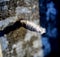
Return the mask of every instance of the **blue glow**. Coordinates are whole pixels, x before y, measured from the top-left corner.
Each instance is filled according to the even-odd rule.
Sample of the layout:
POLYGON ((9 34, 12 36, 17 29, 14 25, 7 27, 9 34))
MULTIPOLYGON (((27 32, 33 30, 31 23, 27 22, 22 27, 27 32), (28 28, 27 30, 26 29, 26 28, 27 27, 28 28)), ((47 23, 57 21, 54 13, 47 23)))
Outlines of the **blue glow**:
POLYGON ((47 22, 50 18, 54 20, 56 16, 57 12, 54 6, 54 3, 52 2, 48 3, 47 4, 47 9, 46 16, 47 22))
POLYGON ((46 19, 48 23, 46 24, 48 24, 47 29, 47 34, 49 37, 56 38, 57 34, 56 21, 57 10, 56 9, 54 6, 54 3, 52 1, 49 3, 47 3, 47 10, 46 15, 46 19))
MULTIPOLYGON (((56 16, 57 16, 57 9, 55 8, 55 5, 53 1, 50 1, 48 2, 48 0, 45 1, 45 0, 42 3, 43 6, 40 6, 40 9, 42 9, 42 10, 40 10, 40 13, 41 13, 41 18, 40 19, 41 19, 41 23, 40 23, 42 25, 42 27, 45 27, 46 28, 46 32, 44 36, 42 35, 42 43, 44 47, 43 51, 44 51, 44 55, 48 55, 51 51, 53 49, 54 46, 56 48, 54 45, 58 46, 56 44, 58 44, 55 42, 55 39, 57 38, 56 16), (45 4, 44 3, 45 2, 45 4), (47 9, 45 10, 45 9, 47 9), (47 3, 46 2, 47 2, 47 3), (43 8, 43 9, 42 8, 43 8), (53 41, 53 42, 52 42, 53 41), (54 43, 55 42, 55 43, 54 43)), ((54 49, 54 51, 56 50, 54 49)), ((40 3, 40 2, 39 2, 40 3)))
POLYGON ((57 36, 57 28, 53 28, 49 30, 49 26, 48 29, 47 35, 50 37, 56 38, 57 36))
POLYGON ((46 55, 50 53, 51 49, 51 47, 47 37, 42 37, 42 43, 44 47, 43 49, 44 51, 44 55, 46 55))

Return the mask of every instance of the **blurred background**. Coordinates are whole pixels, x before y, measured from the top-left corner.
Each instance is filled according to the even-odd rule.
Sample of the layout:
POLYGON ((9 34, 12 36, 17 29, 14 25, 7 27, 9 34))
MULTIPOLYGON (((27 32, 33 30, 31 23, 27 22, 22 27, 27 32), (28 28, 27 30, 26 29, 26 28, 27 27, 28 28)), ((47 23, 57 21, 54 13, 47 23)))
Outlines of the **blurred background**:
POLYGON ((40 23, 42 27, 46 28, 46 33, 42 35, 42 42, 45 47, 44 49, 44 53, 45 57, 58 57, 59 52, 58 54, 59 46, 59 31, 58 33, 59 29, 59 0, 39 0, 39 6, 40 10, 39 10, 41 18, 40 16, 40 23), (49 42, 45 44, 46 39, 48 41, 49 42), (50 48, 49 46, 50 44, 50 48), (45 40, 45 41, 44 42, 44 40, 45 40))

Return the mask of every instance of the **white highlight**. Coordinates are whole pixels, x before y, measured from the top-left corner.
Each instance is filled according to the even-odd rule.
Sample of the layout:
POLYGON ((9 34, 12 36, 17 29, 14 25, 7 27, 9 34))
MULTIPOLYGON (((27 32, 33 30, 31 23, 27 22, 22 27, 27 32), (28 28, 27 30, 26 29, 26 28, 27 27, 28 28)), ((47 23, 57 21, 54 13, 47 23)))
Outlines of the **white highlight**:
POLYGON ((40 42, 37 40, 36 39, 33 43, 33 47, 36 48, 38 48, 40 46, 40 42))
POLYGON ((45 29, 44 29, 41 27, 40 27, 34 23, 32 22, 27 21, 27 25, 32 27, 32 28, 36 29, 37 32, 41 32, 41 34, 45 33, 46 32, 45 29))

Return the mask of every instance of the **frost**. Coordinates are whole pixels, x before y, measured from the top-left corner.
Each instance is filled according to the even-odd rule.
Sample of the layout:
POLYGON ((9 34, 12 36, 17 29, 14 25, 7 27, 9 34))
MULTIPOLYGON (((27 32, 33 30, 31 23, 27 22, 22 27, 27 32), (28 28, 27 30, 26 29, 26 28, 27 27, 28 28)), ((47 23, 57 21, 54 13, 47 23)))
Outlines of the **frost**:
POLYGON ((24 57, 25 53, 26 52, 22 49, 22 45, 23 43, 24 42, 20 41, 16 44, 16 50, 18 57, 24 57))
POLYGON ((0 30, 2 30, 6 27, 12 24, 17 21, 17 16, 13 16, 15 17, 10 17, 5 19, 5 20, 0 21, 0 30))
POLYGON ((16 14, 19 15, 17 14, 27 13, 31 13, 31 12, 28 8, 24 7, 18 7, 20 6, 16 7, 16 14))
POLYGON ((38 48, 40 46, 40 42, 37 40, 36 39, 33 43, 33 47, 36 48, 38 48))
POLYGON ((12 49, 16 48, 17 47, 15 43, 12 47, 12 49))
POLYGON ((11 0, 0 0, 0 2, 9 1, 11 0))
POLYGON ((33 57, 44 57, 42 48, 41 50, 40 50, 36 53, 35 53, 33 57))
POLYGON ((11 1, 9 0, 3 0, 6 1, 11 1))
POLYGON ((26 31, 28 32, 26 33, 24 41, 30 41, 31 40, 31 36, 32 36, 30 31, 26 31))
POLYGON ((8 6, 6 4, 3 9, 6 10, 8 10, 8 6))
POLYGON ((0 42, 2 45, 2 50, 5 50, 8 46, 8 42, 6 37, 2 36, 1 38, 0 36, 0 42))
MULTIPOLYGON (((33 19, 33 22, 31 22, 30 21, 26 23, 28 29, 30 29, 30 30, 27 30, 27 33, 25 37, 23 40, 18 41, 17 43, 15 43, 12 45, 12 48, 13 50, 10 51, 8 50, 8 52, 6 51, 7 54, 9 55, 7 57, 10 55, 12 55, 10 57, 12 56, 12 57, 24 57, 25 53, 27 53, 27 54, 29 53, 32 54, 33 53, 33 55, 34 57, 43 57, 43 51, 41 47, 42 47, 42 42, 41 42, 41 34, 45 33, 46 32, 45 29, 39 26, 38 24, 39 21, 38 19, 39 19, 38 16, 39 14, 38 14, 38 3, 37 3, 37 0, 35 1, 35 0, 24 0, 26 3, 27 4, 27 7, 25 7, 23 5, 22 6, 17 6, 17 7, 15 7, 15 4, 10 4, 14 6, 11 6, 11 8, 14 7, 14 11, 16 14, 15 14, 17 16, 9 17, 4 20, 0 21, 0 30, 3 30, 5 27, 12 25, 18 20, 18 17, 17 17, 19 15, 20 17, 24 15, 25 17, 24 18, 26 17, 27 19, 31 18, 31 20, 33 19), (14 54, 13 53, 15 52, 13 51, 15 47, 16 49, 17 56, 14 56, 14 54), (31 41, 32 36, 37 36, 37 39, 34 38, 34 39, 32 39, 33 41, 31 41), (39 30, 42 33, 38 35, 39 30), (33 32, 33 29, 35 30, 35 32, 33 32), (23 48, 23 44, 25 44, 23 48), (36 9, 36 12, 35 12, 35 9, 36 9), (35 51, 38 51, 35 53, 35 51), (31 32, 30 30, 32 30, 31 32), (31 53, 31 51, 33 52, 31 53), (10 54, 8 54, 9 52, 10 54), (30 2, 33 1, 33 2, 30 2), (30 4, 32 4, 30 5, 30 4), (29 8, 31 8, 29 9, 29 8), (35 19, 37 19, 35 20, 35 19), (32 44, 31 43, 32 42, 32 44), (32 49, 32 48, 34 48, 32 49), (36 48, 38 48, 36 49, 36 48), (26 51, 26 50, 28 50, 26 51), (34 2, 34 3, 33 3, 34 2), (36 5, 37 5, 37 6, 36 5), (33 13, 32 12, 33 12, 33 13), (34 12, 35 12, 35 13, 34 12), (21 14, 21 15, 20 14, 21 14), (26 15, 26 16, 25 15, 26 15), (28 17, 28 18, 27 17, 28 17), (31 41, 31 42, 30 42, 31 41), (26 45, 26 46, 25 45, 26 45), (28 45, 28 46, 27 46, 28 45), (11 52, 11 53, 10 53, 11 52)), ((17 33, 17 38, 16 38, 17 39, 18 37, 21 38, 21 37, 19 37, 20 32, 17 33)), ((7 6, 5 4, 4 9, 7 9, 7 6)), ((12 36, 14 34, 14 30, 12 34, 11 37, 14 37, 12 36)), ((12 41, 15 41, 12 39, 12 41, 9 39, 9 41, 13 42, 12 41)), ((12 10, 11 11, 9 11, 10 14, 12 12, 12 10)), ((19 1, 17 2, 17 0, 16 1, 18 5, 19 1)), ((4 0, 4 1, 7 1, 7 0, 4 0)), ((26 20, 27 22, 28 20, 26 20)), ((8 37, 10 37, 9 35, 8 37)), ((11 45, 9 45, 11 47, 11 45)), ((10 49, 10 48, 7 48, 10 49)), ((8 6, 10 8, 9 6, 8 6)), ((17 29, 19 31, 19 30, 17 29)), ((2 0, 3 1, 3 0, 2 0)), ((11 2, 12 2, 12 1, 11 2)), ((9 10, 9 9, 8 9, 9 10)), ((24 20, 25 21, 25 20, 24 20)), ((24 32, 23 32, 24 33, 24 32)), ((22 34, 21 34, 22 35, 22 34)), ((28 57, 29 57, 29 56, 28 57)))

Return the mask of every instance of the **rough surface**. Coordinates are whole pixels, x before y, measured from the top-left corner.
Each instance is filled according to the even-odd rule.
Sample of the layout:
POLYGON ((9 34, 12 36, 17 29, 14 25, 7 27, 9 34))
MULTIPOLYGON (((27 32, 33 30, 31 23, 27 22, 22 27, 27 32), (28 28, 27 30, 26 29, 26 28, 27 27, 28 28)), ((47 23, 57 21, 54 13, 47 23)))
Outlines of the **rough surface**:
MULTIPOLYGON (((6 39, 8 42, 6 49, 3 50, 3 53, 4 57, 7 57, 5 56, 10 57, 43 57, 42 43, 41 40, 41 34, 37 33, 38 32, 34 32, 24 29, 26 28, 21 27, 13 31, 11 31, 7 34, 5 35, 7 39, 6 39)), ((5 18, 9 18, 8 22, 3 21, 6 22, 3 24, 7 25, 7 23, 11 22, 9 21, 14 21, 12 22, 16 21, 14 20, 9 19, 14 17, 12 16, 17 16, 19 18, 23 18, 28 20, 34 22, 34 23, 39 25, 39 11, 38 4, 38 0, 12 0, 10 1, 6 2, 8 1, 4 1, 4 3, 7 2, 7 4, 2 6, 3 7, 5 7, 1 10, 3 11, 0 11, 1 12, 0 15, 1 13, 0 17, 1 15, 0 20, 6 20, 4 19, 8 20, 5 18), (4 11, 4 15, 3 13, 4 11)), ((3 25, 1 21, 0 24, 1 22, 0 26, 2 26, 3 25)))

